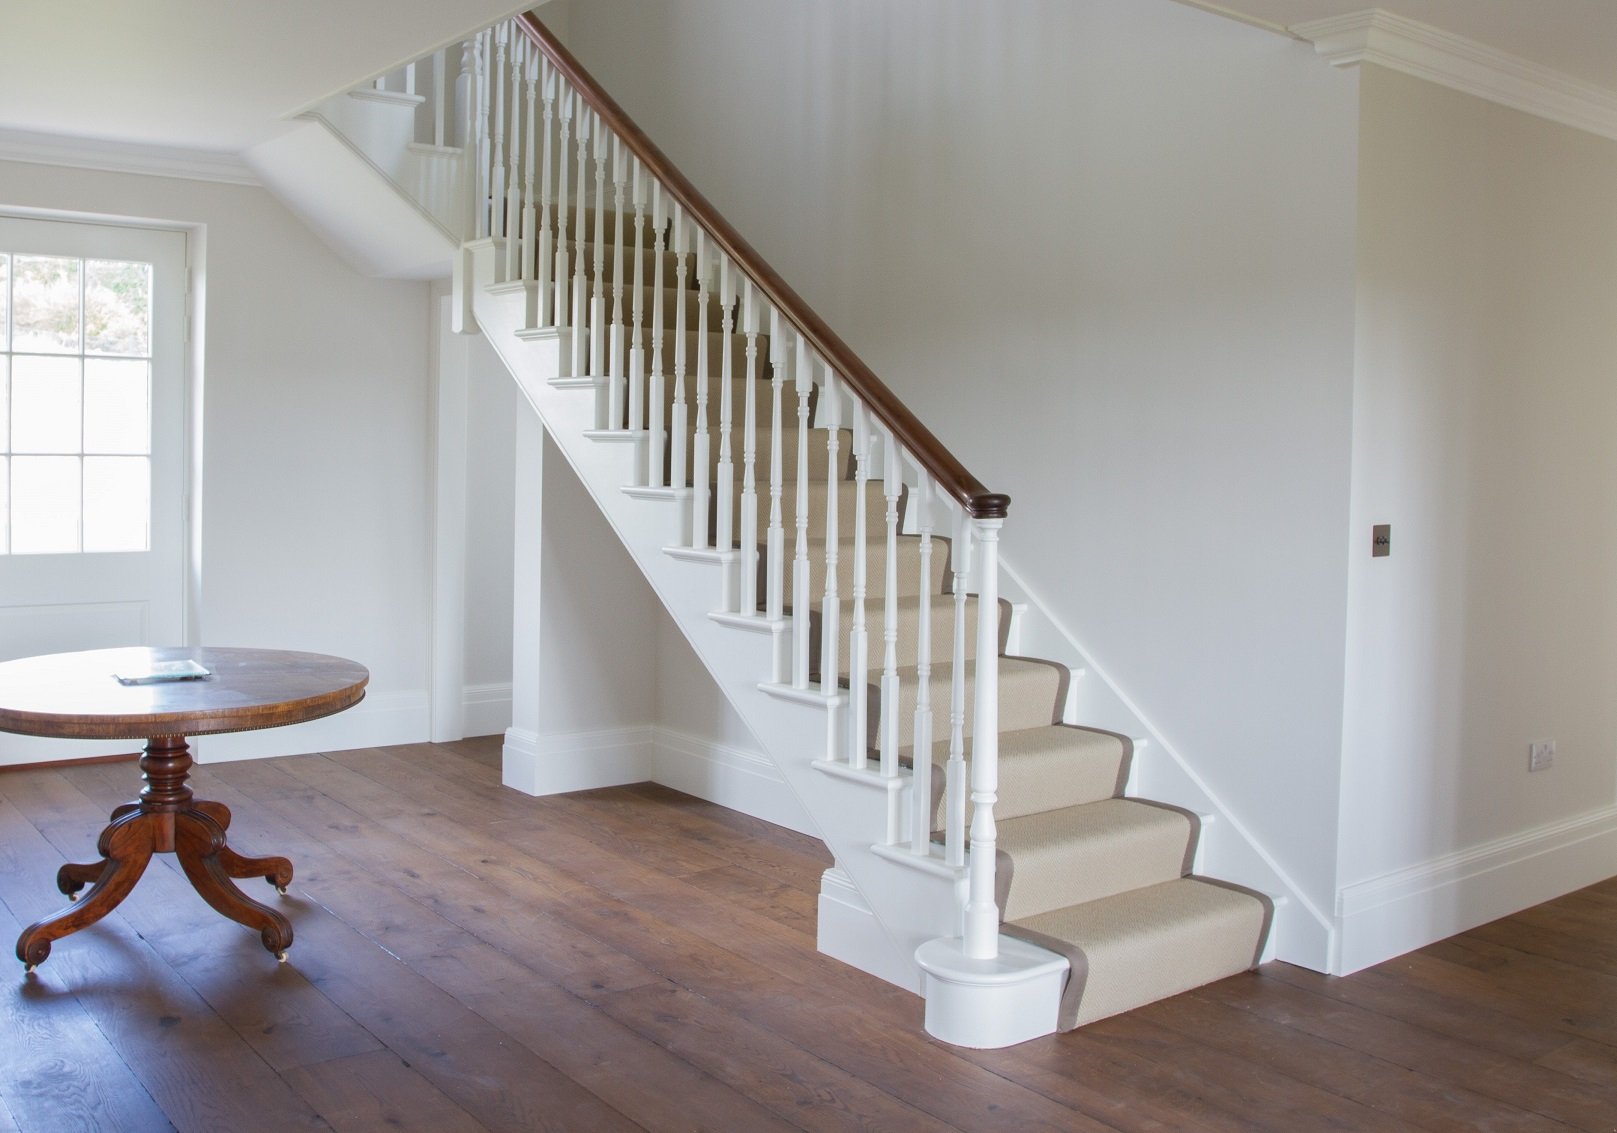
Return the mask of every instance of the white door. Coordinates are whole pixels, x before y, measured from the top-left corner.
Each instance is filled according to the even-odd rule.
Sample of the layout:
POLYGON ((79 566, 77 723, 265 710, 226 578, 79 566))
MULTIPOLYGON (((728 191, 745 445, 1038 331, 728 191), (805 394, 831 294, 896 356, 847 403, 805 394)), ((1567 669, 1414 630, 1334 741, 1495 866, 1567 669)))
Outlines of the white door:
MULTIPOLYGON (((45 653, 126 645, 182 643, 185 629, 185 304, 186 238, 183 232, 0 217, 0 660, 45 653)), ((43 741, 0 734, 0 765, 132 750, 129 742, 43 741)))

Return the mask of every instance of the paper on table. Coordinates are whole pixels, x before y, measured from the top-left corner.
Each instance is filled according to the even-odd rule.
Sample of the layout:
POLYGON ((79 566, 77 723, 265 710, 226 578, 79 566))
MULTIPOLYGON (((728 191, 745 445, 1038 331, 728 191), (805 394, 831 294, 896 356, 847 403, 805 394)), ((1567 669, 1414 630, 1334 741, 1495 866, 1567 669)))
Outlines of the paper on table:
POLYGON ((187 659, 178 661, 163 661, 112 675, 123 685, 138 685, 179 681, 206 679, 211 675, 211 671, 193 660, 187 659))

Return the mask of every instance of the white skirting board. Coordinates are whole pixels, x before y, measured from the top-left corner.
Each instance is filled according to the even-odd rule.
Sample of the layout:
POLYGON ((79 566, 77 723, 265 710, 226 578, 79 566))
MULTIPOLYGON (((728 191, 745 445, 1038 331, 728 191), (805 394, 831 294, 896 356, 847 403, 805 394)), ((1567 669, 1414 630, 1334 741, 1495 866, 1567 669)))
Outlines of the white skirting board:
POLYGON ((1342 888, 1337 899, 1339 950, 1331 969, 1336 975, 1348 974, 1617 874, 1617 807, 1607 807, 1342 888))
POLYGON ((506 730, 503 780, 506 785, 536 796, 638 782, 650 781, 811 836, 819 836, 809 817, 773 764, 765 756, 666 728, 643 726, 540 736, 514 727, 506 730))
POLYGON ((500 684, 466 685, 464 689, 463 702, 464 735, 471 737, 497 735, 506 732, 512 724, 512 685, 507 682, 500 684))
POLYGON ((393 692, 369 692, 357 706, 335 715, 288 727, 194 738, 190 743, 199 762, 215 762, 425 742, 430 735, 429 696, 425 689, 393 692))

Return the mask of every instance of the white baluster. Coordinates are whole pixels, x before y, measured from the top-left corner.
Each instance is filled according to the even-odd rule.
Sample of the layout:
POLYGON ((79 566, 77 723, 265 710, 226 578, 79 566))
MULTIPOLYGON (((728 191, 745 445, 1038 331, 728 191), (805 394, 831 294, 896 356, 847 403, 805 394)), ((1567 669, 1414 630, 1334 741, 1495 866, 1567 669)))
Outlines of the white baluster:
POLYGON ((491 142, 489 136, 489 105, 487 81, 491 32, 485 30, 478 38, 478 47, 475 55, 476 69, 474 80, 477 118, 476 125, 477 152, 474 196, 475 232, 479 239, 489 237, 491 220, 489 211, 491 142))
MULTIPOLYGON (((593 276, 589 320, 589 373, 600 378, 610 378, 607 353, 607 329, 604 272, 606 162, 609 139, 599 116, 592 113, 594 180, 593 276)), ((606 428, 618 428, 618 423, 611 417, 609 408, 606 428)), ((612 400, 609 391, 607 401, 612 400)))
POLYGON ((539 52, 530 43, 525 50, 523 74, 525 85, 525 143, 523 147, 524 184, 521 226, 520 277, 526 285, 528 310, 524 326, 532 327, 537 324, 537 312, 543 310, 542 301, 536 305, 535 286, 537 225, 536 178, 537 107, 539 52))
POLYGON ((650 357, 647 484, 660 487, 664 485, 664 462, 666 439, 664 431, 665 406, 664 337, 663 329, 664 309, 664 241, 666 233, 666 219, 661 183, 648 175, 651 185, 653 270, 652 293, 652 312, 649 330, 651 342, 650 357))
POLYGON ((692 457, 692 530, 691 547, 702 549, 708 546, 711 483, 709 463, 711 458, 709 426, 709 311, 712 301, 712 282, 711 267, 707 253, 705 230, 697 223, 695 235, 696 256, 695 267, 698 290, 697 310, 696 423, 692 457))
POLYGON ((555 126, 555 114, 557 77, 548 60, 541 60, 543 100, 542 149, 540 172, 540 230, 537 253, 537 274, 539 286, 537 305, 541 326, 555 326, 557 309, 554 297, 557 235, 553 220, 551 188, 555 181, 552 142, 555 126))
POLYGON ((688 408, 686 400, 687 346, 686 342, 688 266, 686 255, 686 227, 683 208, 676 202, 673 210, 672 231, 676 278, 674 344, 674 393, 670 431, 669 485, 680 489, 686 486, 687 449, 689 425, 688 408))
POLYGON ((572 290, 572 374, 580 376, 590 373, 587 353, 589 344, 588 334, 589 316, 587 271, 583 246, 587 239, 588 208, 586 200, 587 162, 593 116, 584 99, 582 92, 575 91, 576 106, 574 115, 577 174, 577 198, 574 209, 574 229, 576 244, 574 255, 572 290))
POLYGON ((883 675, 881 679, 881 731, 879 739, 879 752, 881 771, 884 777, 896 777, 898 773, 900 678, 898 672, 898 508, 901 489, 901 468, 897 440, 891 433, 883 433, 884 467, 883 493, 886 503, 886 539, 883 642, 883 675))
MULTIPOLYGON (((803 690, 809 687, 810 649, 810 587, 808 553, 809 516, 808 457, 810 414, 809 404, 812 393, 812 364, 806 337, 798 334, 796 344, 794 377, 798 402, 795 534, 792 605, 792 639, 793 643, 792 686, 803 690)), ((829 486, 832 494, 837 490, 833 481, 829 486)))
POLYGON ((620 137, 613 138, 614 225, 613 266, 610 291, 612 308, 609 332, 609 429, 625 428, 625 399, 628 384, 632 379, 626 354, 626 321, 624 315, 624 203, 630 157, 626 152, 620 137))
POLYGON ((447 100, 446 49, 440 48, 434 53, 432 70, 434 87, 433 123, 432 144, 440 148, 446 146, 446 104, 447 100))
MULTIPOLYGON (((457 143, 464 151, 462 167, 467 184, 473 188, 467 194, 469 201, 474 199, 476 156, 476 92, 475 80, 477 65, 478 36, 462 42, 460 63, 455 85, 455 93, 457 143)), ((475 232, 475 211, 466 214, 473 223, 466 230, 469 234, 475 232)))
POLYGON ((416 62, 411 62, 405 65, 405 85, 404 89, 406 94, 413 95, 417 93, 416 72, 416 62))
POLYGON ((919 563, 922 581, 920 588, 917 640, 917 698, 913 730, 912 765, 912 792, 914 807, 912 837, 912 852, 922 855, 929 853, 933 820, 932 789, 933 721, 930 697, 931 655, 931 594, 929 582, 931 576, 933 522, 931 515, 931 477, 921 469, 912 498, 919 534, 919 563))
POLYGON ((733 522, 734 500, 734 467, 731 457, 733 358, 733 325, 736 299, 734 273, 727 255, 719 253, 721 361, 719 404, 719 429, 715 508, 716 546, 727 553, 734 548, 733 522))
POLYGON ((849 765, 864 768, 868 758, 868 643, 865 603, 867 584, 867 492, 870 439, 866 408, 856 401, 853 408, 855 479, 854 557, 852 591, 852 626, 850 632, 850 694, 851 742, 848 754, 849 765))
POLYGON ((743 452, 740 521, 740 612, 750 616, 757 614, 758 550, 756 472, 757 409, 756 404, 757 376, 759 372, 757 338, 761 324, 761 302, 749 277, 744 283, 743 325, 745 332, 745 383, 742 441, 743 452))
POLYGON ((790 355, 784 333, 784 322, 778 309, 772 309, 770 329, 771 380, 772 398, 770 444, 771 448, 769 476, 770 510, 766 541, 765 570, 765 616, 772 621, 778 621, 784 617, 784 537, 782 509, 783 475, 783 395, 790 355))
MULTIPOLYGON (((502 23, 494 28, 494 54, 488 79, 493 105, 492 140, 493 147, 490 173, 489 236, 501 237, 505 213, 505 90, 503 80, 506 63, 508 26, 502 23)), ((496 279, 503 280, 503 264, 496 258, 496 279)))
POLYGON ((997 799, 998 709, 997 688, 998 540, 1003 519, 973 517, 972 523, 977 549, 978 608, 973 713, 973 752, 970 772, 972 812, 968 902, 966 907, 964 949, 967 958, 993 959, 998 953, 999 914, 995 890, 997 832, 994 809, 997 799))
MULTIPOLYGON (((826 511, 825 581, 822 602, 821 675, 821 691, 827 702, 827 760, 836 760, 843 738, 836 712, 832 707, 834 697, 839 694, 841 631, 840 627, 839 562, 839 502, 841 410, 835 375, 827 365, 819 399, 819 423, 827 430, 828 484, 826 511)), ((850 752, 848 762, 858 764, 850 752)))
MULTIPOLYGON (((573 99, 572 92, 558 75, 557 108, 559 119, 558 152, 557 156, 558 178, 554 304, 553 325, 560 328, 568 327, 570 314, 569 291, 572 235, 577 230, 569 206, 569 165, 573 99)), ((576 377, 578 371, 570 371, 576 377)))
POLYGON ((503 277, 506 281, 515 281, 521 277, 521 202, 520 179, 522 146, 520 105, 522 69, 527 41, 513 27, 513 38, 507 62, 510 82, 510 95, 508 169, 506 176, 505 249, 505 261, 503 277))
POLYGON ((645 428, 644 381, 647 365, 643 332, 644 316, 644 267, 646 174, 638 157, 631 157, 632 189, 634 212, 634 239, 631 254, 633 258, 633 283, 630 291, 631 311, 629 322, 628 380, 629 430, 639 431, 645 428))
POLYGON ((965 865, 965 825, 967 794, 964 731, 966 700, 967 583, 972 561, 972 536, 968 517, 963 511, 957 518, 951 555, 953 571, 954 623, 951 671, 950 746, 945 781, 946 797, 945 851, 947 864, 957 868, 965 865))

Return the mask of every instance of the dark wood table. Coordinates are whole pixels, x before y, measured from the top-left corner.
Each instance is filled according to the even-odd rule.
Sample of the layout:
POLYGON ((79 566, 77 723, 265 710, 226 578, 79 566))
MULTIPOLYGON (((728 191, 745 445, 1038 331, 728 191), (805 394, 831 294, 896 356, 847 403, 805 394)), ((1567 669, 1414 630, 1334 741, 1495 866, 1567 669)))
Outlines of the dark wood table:
POLYGON ((275 727, 308 721, 340 712, 363 699, 369 673, 356 662, 318 654, 239 648, 136 647, 50 655, 0 663, 0 730, 41 737, 147 740, 140 765, 146 785, 137 800, 117 807, 98 842, 99 862, 63 865, 57 876, 58 890, 72 898, 90 884, 82 899, 23 931, 15 951, 30 973, 50 954, 52 942, 98 921, 118 905, 137 883, 154 853, 175 852, 187 878, 206 901, 222 915, 259 931, 265 947, 283 961, 294 937, 286 916, 245 896, 232 879, 262 877, 284 894, 294 875, 291 863, 283 857, 247 858, 225 845, 231 814, 224 804, 195 799, 186 783, 192 762, 186 737, 275 727), (194 660, 212 673, 205 679, 128 686, 116 679, 159 662, 194 660))

